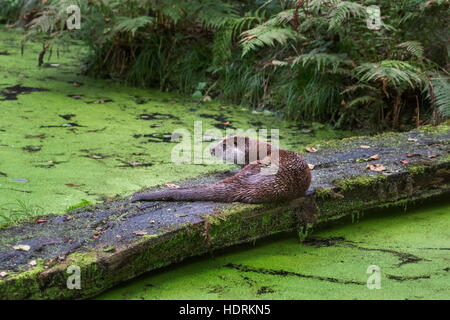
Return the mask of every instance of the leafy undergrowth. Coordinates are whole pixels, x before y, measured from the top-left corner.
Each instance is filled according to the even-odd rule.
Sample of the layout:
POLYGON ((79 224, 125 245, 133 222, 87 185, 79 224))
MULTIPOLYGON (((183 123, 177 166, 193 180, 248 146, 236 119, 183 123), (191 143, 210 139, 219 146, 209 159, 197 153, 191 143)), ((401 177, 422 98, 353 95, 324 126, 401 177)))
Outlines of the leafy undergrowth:
MULTIPOLYGON (((93 203, 119 195, 127 195, 146 187, 162 184, 216 171, 230 169, 227 165, 202 165, 190 164, 176 165, 170 161, 171 150, 176 144, 170 141, 170 135, 175 129, 183 128, 193 133, 194 121, 202 121, 203 130, 218 129, 223 136, 226 128, 259 129, 279 129, 281 146, 303 152, 305 145, 324 140, 350 136, 350 132, 336 131, 316 123, 309 124, 284 121, 268 113, 253 111, 240 106, 226 105, 216 101, 201 104, 178 95, 126 86, 114 81, 89 78, 79 75, 81 57, 85 48, 75 42, 64 48, 54 48, 50 61, 46 59, 40 69, 36 58, 42 46, 38 43, 27 42, 23 57, 20 53, 20 33, 2 28, 0 32, 0 131, 0 226, 11 225, 23 219, 50 213, 59 214, 84 200, 93 203)), ((202 146, 208 148, 209 142, 202 146)))
POLYGON ((330 229, 315 232, 302 244, 293 236, 276 240, 272 239, 260 242, 256 245, 230 249, 219 255, 191 260, 181 265, 165 268, 160 271, 150 273, 100 295, 98 299, 304 299, 449 299, 448 264, 448 254, 450 239, 450 205, 446 203, 412 210, 406 214, 399 209, 362 219, 358 223, 336 226, 330 229), (368 289, 367 280, 373 273, 366 273, 370 266, 380 267, 381 275, 380 289, 368 289))

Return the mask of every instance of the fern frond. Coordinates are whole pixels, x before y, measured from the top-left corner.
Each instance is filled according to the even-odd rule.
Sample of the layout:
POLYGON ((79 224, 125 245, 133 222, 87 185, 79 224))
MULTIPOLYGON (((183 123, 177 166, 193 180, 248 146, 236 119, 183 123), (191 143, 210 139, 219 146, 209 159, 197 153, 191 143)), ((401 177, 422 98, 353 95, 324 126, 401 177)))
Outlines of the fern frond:
POLYGON ((154 19, 153 17, 145 16, 141 16, 134 18, 133 18, 122 16, 118 17, 117 18, 117 22, 115 25, 113 30, 116 32, 129 32, 134 36, 135 33, 138 29, 148 25, 152 25, 154 23, 154 19))
POLYGON ((450 79, 447 77, 437 77, 431 79, 431 86, 428 86, 427 91, 427 97, 438 109, 441 113, 447 117, 450 117, 450 79))
POLYGON ((329 30, 334 29, 342 24, 347 18, 354 17, 360 17, 366 15, 365 7, 359 3, 347 1, 342 1, 333 9, 331 11, 329 15, 330 19, 329 30))
POLYGON ((421 87, 424 82, 424 77, 416 67, 404 61, 392 60, 385 60, 379 63, 364 63, 355 69, 355 76, 361 81, 365 82, 382 81, 386 81, 387 84, 393 87, 403 87, 408 86, 414 88, 421 87))
POLYGON ((343 64, 348 64, 349 62, 341 55, 335 54, 321 53, 312 52, 300 55, 293 60, 292 67, 298 64, 302 64, 302 66, 313 65, 319 71, 323 70, 326 68, 330 68, 333 72, 337 72, 339 67, 343 64))
POLYGON ((411 54, 417 57, 422 57, 424 52, 424 49, 421 43, 417 41, 406 41, 396 46, 402 48, 403 48, 411 54))
POLYGON ((260 47, 269 46, 275 46, 276 41, 277 42, 282 45, 285 45, 289 39, 297 39, 297 34, 292 28, 283 26, 275 25, 271 23, 264 23, 254 28, 244 32, 241 34, 245 37, 240 41, 242 46, 243 50, 242 56, 244 56, 249 52, 254 50, 260 47))
POLYGON ((375 97, 367 95, 366 95, 354 99, 349 102, 348 106, 351 107, 357 106, 360 105, 368 105, 373 102, 379 102, 379 99, 375 97))

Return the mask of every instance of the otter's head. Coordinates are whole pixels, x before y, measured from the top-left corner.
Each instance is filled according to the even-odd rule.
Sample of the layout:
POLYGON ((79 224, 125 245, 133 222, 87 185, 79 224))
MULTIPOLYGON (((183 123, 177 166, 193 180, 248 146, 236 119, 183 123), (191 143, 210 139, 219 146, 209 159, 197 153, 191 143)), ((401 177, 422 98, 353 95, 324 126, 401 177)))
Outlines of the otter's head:
POLYGON ((271 146, 268 143, 246 137, 238 136, 234 136, 232 137, 227 137, 222 140, 216 145, 210 148, 211 154, 228 162, 240 165, 246 165, 252 161, 259 160, 270 154, 271 150, 271 146))

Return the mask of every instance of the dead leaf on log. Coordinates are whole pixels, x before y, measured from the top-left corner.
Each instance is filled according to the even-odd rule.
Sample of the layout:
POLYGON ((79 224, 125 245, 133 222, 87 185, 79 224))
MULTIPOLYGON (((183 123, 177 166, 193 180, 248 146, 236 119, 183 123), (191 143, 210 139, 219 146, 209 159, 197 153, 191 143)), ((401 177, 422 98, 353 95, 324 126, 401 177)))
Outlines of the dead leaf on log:
POLYGON ((417 153, 409 153, 408 152, 407 157, 411 158, 412 157, 417 157, 421 155, 417 153))
POLYGON ((168 188, 173 189, 177 189, 181 187, 175 184, 165 184, 168 188))
POLYGON ((133 233, 138 236, 143 236, 149 234, 147 232, 143 231, 137 231, 133 233))
POLYGON ((25 251, 25 252, 30 250, 31 247, 28 245, 16 245, 12 247, 14 248, 13 249, 20 251, 25 251))
POLYGON ((361 145, 360 148, 364 149, 368 149, 371 147, 367 145, 361 145))
POLYGON ((380 159, 380 155, 378 154, 376 154, 371 156, 366 160, 369 161, 376 160, 380 159))
POLYGON ((413 138, 408 138, 408 141, 417 142, 418 140, 419 139, 413 138))
POLYGON ((36 222, 39 223, 43 223, 47 222, 47 220, 43 219, 37 219, 36 222))
POLYGON ((438 156, 436 154, 432 154, 427 157, 429 158, 435 158, 438 156))
POLYGON ((312 153, 317 152, 317 151, 318 150, 313 147, 307 147, 304 149, 308 152, 312 153))
POLYGON ((385 165, 379 164, 368 164, 366 167, 366 169, 370 169, 371 171, 378 172, 384 171, 387 169, 383 166, 385 165))
POLYGON ((309 169, 312 170, 315 168, 315 165, 311 164, 308 164, 309 169))
POLYGON ((399 161, 403 164, 408 164, 409 163, 408 160, 404 159, 402 159, 399 161))

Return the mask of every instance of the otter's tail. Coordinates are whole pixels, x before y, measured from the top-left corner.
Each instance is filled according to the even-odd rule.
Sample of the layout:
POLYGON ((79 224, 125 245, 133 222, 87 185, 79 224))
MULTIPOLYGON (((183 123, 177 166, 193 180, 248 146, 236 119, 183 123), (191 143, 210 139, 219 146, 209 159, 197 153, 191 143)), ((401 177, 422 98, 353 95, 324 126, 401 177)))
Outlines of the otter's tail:
POLYGON ((233 202, 233 200, 227 192, 225 192, 225 187, 221 184, 213 184, 209 185, 196 186, 188 188, 172 189, 156 192, 152 192, 137 194, 133 195, 131 202, 142 201, 203 201, 226 202, 233 202))

